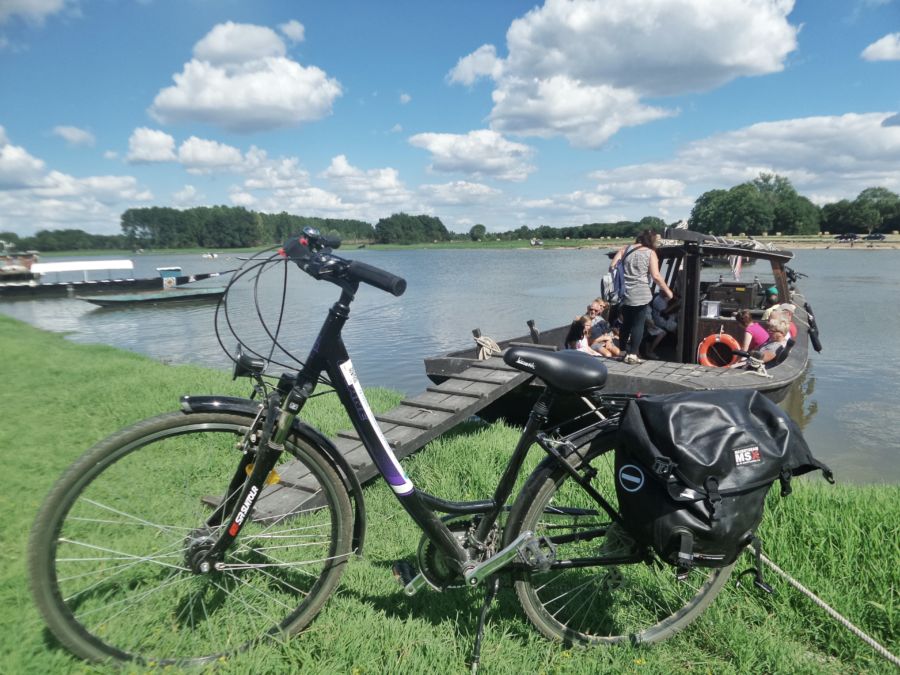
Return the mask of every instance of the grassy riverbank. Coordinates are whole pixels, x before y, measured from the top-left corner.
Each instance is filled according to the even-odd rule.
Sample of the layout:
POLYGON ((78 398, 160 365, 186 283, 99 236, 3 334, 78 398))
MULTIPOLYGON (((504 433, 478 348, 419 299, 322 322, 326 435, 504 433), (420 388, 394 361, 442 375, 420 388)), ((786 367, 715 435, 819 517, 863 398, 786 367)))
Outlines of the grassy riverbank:
MULTIPOLYGON (((1 376, 6 386, 0 390, 0 452, 7 481, 1 497, 0 673, 114 672, 86 666, 56 645, 43 628, 27 592, 25 560, 26 538, 38 505, 59 473, 91 444, 121 426, 150 415, 175 409, 181 393, 245 393, 246 386, 224 373, 190 366, 169 366, 114 348, 74 344, 0 315, 1 376)), ((484 673, 626 673, 896 672, 887 662, 769 571, 767 577, 778 593, 768 598, 749 588, 730 585, 699 620, 678 637, 652 648, 572 649, 542 639, 528 624, 508 591, 489 621, 482 658, 484 673)), ((379 483, 366 489, 369 528, 365 556, 352 562, 338 592, 306 633, 284 644, 268 644, 217 665, 217 672, 391 673, 400 672, 464 673, 482 596, 464 591, 404 597, 390 574, 390 562, 413 554, 419 535, 388 490, 379 483)), ((768 556, 893 652, 900 653, 900 486, 832 487, 818 480, 796 482, 794 495, 782 500, 773 491, 761 533, 768 556)), ((412 479, 423 488, 444 496, 482 498, 515 442, 516 432, 500 425, 471 425, 405 462, 412 479)), ((330 434, 348 425, 333 395, 315 399, 307 409, 309 420, 330 434)), ((369 396, 374 408, 385 410, 400 396, 378 389, 369 396)))

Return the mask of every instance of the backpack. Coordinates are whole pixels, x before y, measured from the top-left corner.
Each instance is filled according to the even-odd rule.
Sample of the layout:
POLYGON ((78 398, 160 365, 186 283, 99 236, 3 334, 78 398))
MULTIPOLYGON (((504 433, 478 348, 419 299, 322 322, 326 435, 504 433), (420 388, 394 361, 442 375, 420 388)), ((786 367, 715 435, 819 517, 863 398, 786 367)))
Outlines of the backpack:
POLYGON ((835 482, 828 467, 814 459, 797 425, 775 404, 755 390, 684 392, 629 400, 622 417, 615 457, 616 488, 621 516, 634 537, 644 545, 652 547, 659 557, 683 571, 695 566, 722 567, 732 564, 753 538, 762 517, 766 494, 775 479, 780 480, 782 497, 790 493, 790 477, 819 469, 830 483, 835 482))
POLYGON ((624 262, 625 258, 633 252, 637 248, 633 246, 628 248, 612 270, 603 275, 601 279, 601 297, 611 304, 619 304, 624 299, 625 295, 624 262))

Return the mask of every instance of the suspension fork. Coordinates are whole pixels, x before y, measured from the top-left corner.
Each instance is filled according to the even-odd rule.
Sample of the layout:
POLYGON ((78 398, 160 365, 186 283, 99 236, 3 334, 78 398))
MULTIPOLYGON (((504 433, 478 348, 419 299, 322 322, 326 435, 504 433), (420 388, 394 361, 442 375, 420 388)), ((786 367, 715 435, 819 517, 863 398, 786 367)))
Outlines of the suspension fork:
MULTIPOLYGON (((214 544, 202 559, 201 568, 209 569, 222 559, 223 555, 233 543, 250 515, 266 481, 283 451, 284 443, 292 428, 293 422, 314 388, 315 382, 307 381, 304 386, 299 383, 281 401, 281 394, 277 390, 271 393, 266 401, 264 421, 260 430, 256 453, 245 453, 230 483, 229 494, 236 492, 238 485, 244 484, 238 495, 228 503, 223 503, 210 520, 216 519, 222 522, 225 514, 230 513, 227 526, 221 532, 214 544), (245 480, 247 468, 252 463, 253 469, 245 480)), ((248 433, 253 433, 253 429, 258 426, 258 419, 248 433)))

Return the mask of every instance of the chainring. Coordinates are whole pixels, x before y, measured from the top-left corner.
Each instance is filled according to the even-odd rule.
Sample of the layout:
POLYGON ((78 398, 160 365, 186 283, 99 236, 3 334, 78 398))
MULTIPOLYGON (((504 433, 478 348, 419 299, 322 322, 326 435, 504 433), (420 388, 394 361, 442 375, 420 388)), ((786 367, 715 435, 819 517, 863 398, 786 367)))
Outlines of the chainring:
MULTIPOLYGON (((424 535, 420 541, 417 553, 417 559, 419 570, 426 580, 435 590, 442 591, 465 586, 463 578, 455 571, 442 551, 424 535)), ((476 561, 491 556, 494 551, 494 544, 497 539, 497 531, 496 526, 488 536, 487 546, 484 551, 478 551, 476 556, 471 544, 470 536, 477 526, 478 520, 471 517, 459 515, 450 515, 441 519, 456 538, 462 547, 470 551, 476 561)))

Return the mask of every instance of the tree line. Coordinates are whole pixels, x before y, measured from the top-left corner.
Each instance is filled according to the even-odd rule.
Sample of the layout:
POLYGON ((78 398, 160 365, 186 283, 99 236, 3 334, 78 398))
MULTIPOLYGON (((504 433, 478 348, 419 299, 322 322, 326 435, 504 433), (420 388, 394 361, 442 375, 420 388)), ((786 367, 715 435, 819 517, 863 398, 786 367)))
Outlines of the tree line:
MULTIPOLYGON (((0 238, 21 250, 34 249, 41 251, 182 248, 245 248, 276 244, 307 227, 315 227, 324 233, 350 242, 392 244, 436 243, 462 239, 481 240, 488 238, 497 240, 630 238, 645 229, 661 230, 667 225, 661 218, 649 216, 637 221, 598 222, 567 227, 525 226, 499 233, 489 233, 483 224, 477 224, 464 233, 450 233, 438 217, 397 213, 379 220, 374 226, 361 220, 306 217, 286 213, 270 214, 249 210, 243 207, 213 206, 181 210, 167 207, 130 208, 121 215, 121 234, 109 235, 91 234, 78 229, 40 230, 32 237, 21 237, 11 232, 0 232, 0 238)), ((864 190, 853 200, 846 199, 820 207, 798 193, 786 177, 764 173, 757 178, 728 189, 711 190, 701 195, 694 204, 688 223, 692 230, 719 235, 759 235, 772 234, 797 235, 886 232, 900 230, 900 197, 886 188, 872 187, 864 190)))
POLYGON ((881 186, 864 189, 853 201, 845 199, 819 208, 807 198, 798 194, 788 179, 774 174, 763 173, 755 180, 735 186, 728 190, 713 190, 705 193, 696 200, 688 224, 691 229, 718 235, 743 233, 749 235, 761 235, 779 233, 786 235, 813 235, 828 231, 832 234, 886 232, 900 229, 900 196, 881 186))

